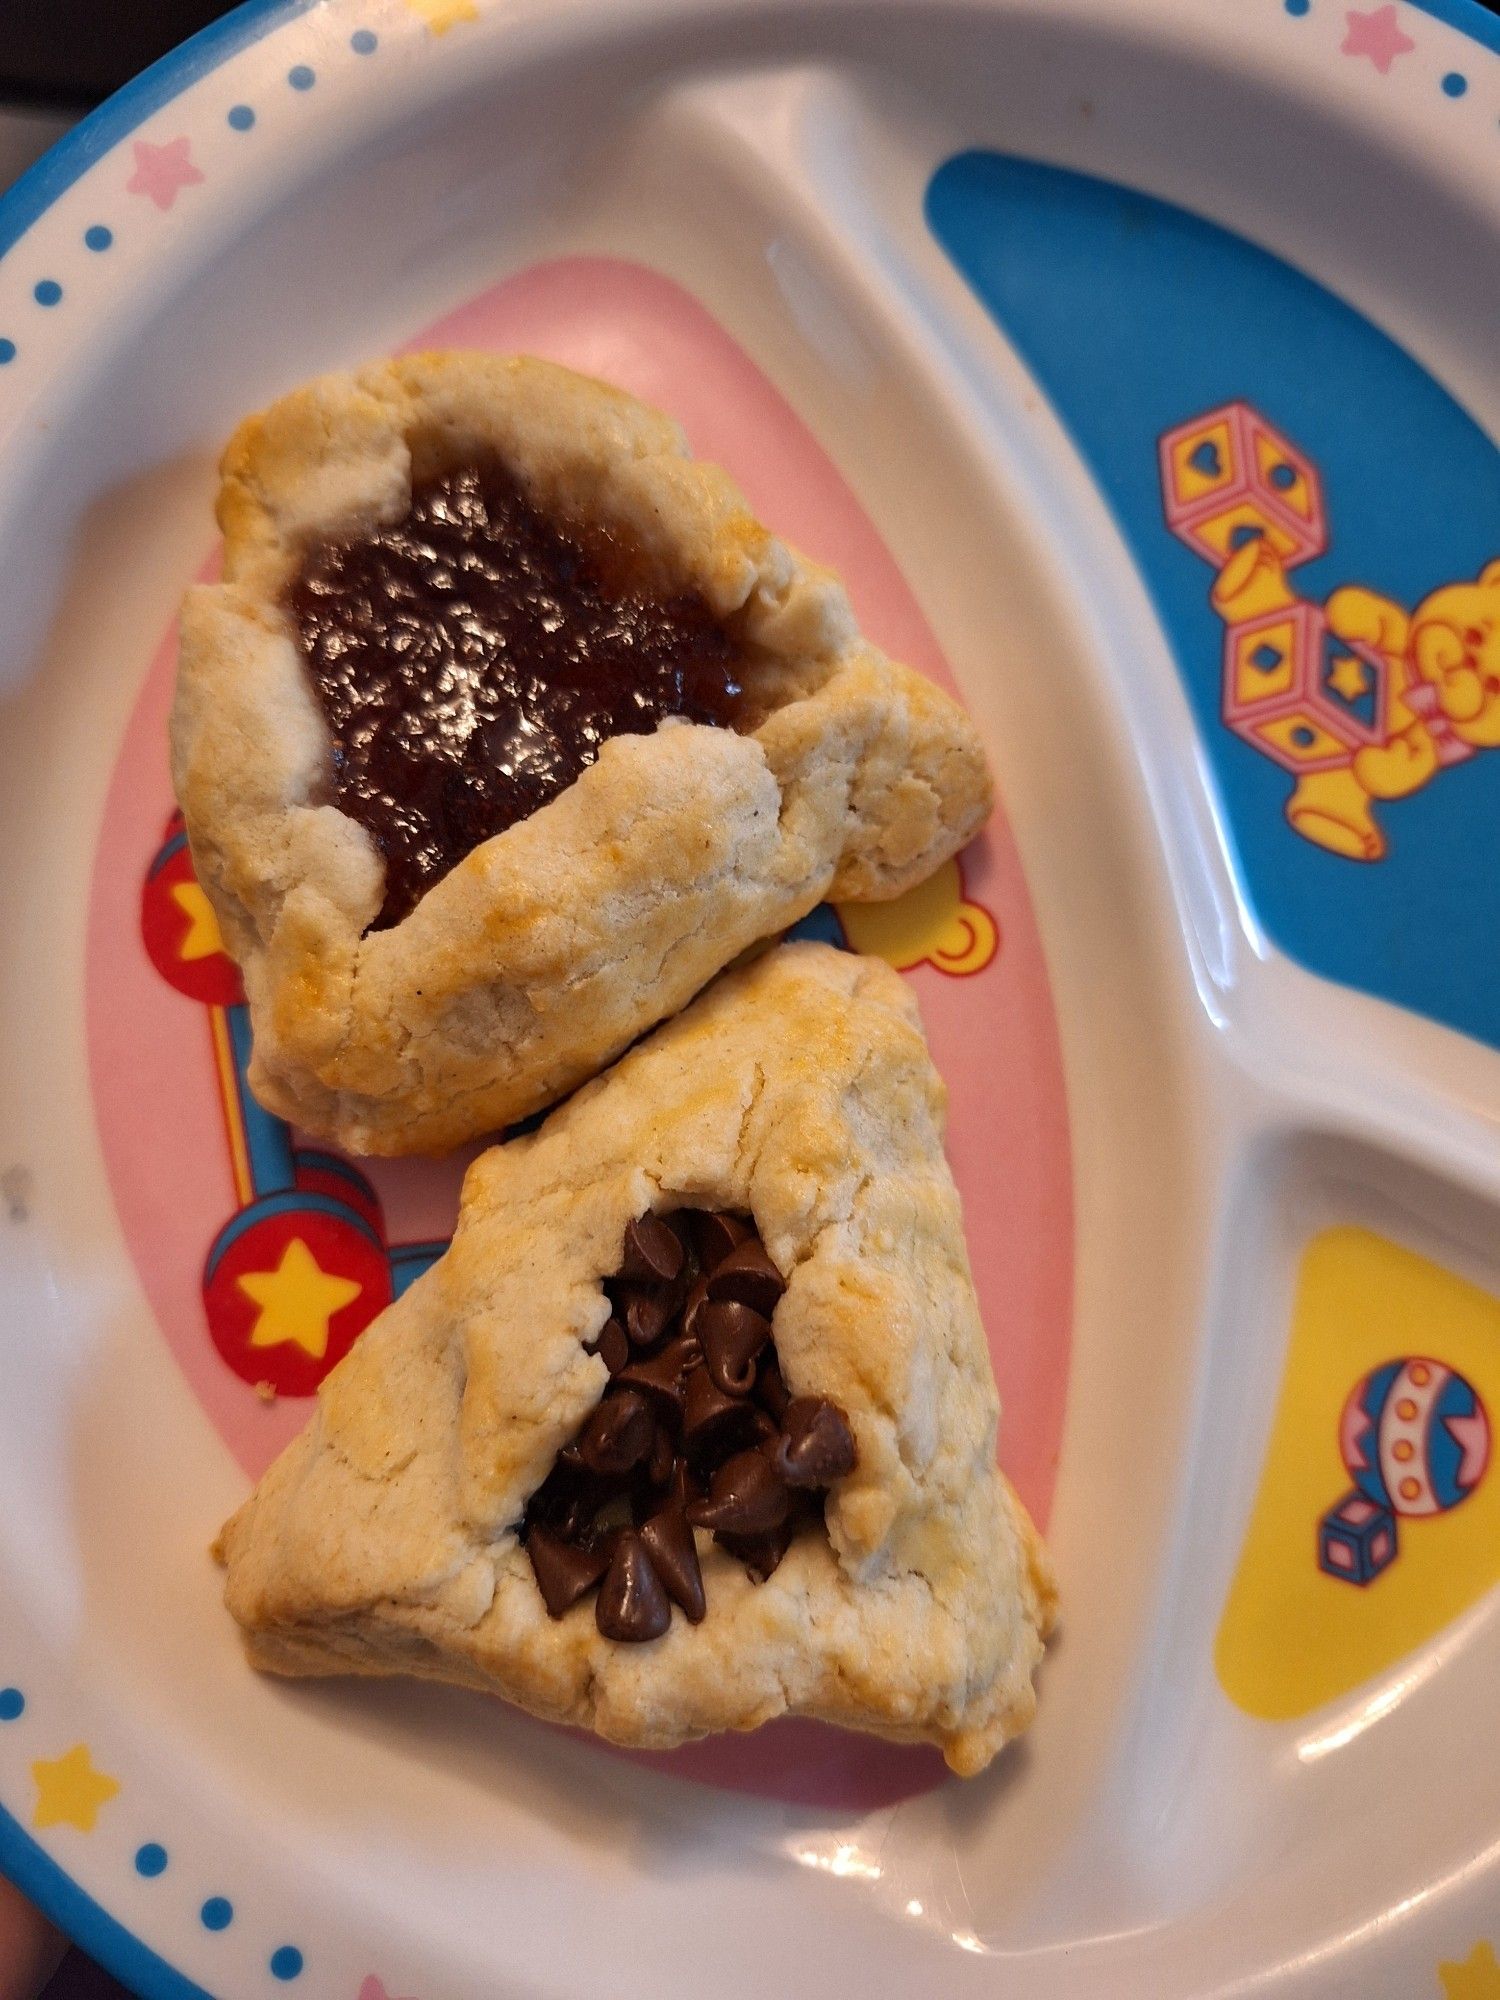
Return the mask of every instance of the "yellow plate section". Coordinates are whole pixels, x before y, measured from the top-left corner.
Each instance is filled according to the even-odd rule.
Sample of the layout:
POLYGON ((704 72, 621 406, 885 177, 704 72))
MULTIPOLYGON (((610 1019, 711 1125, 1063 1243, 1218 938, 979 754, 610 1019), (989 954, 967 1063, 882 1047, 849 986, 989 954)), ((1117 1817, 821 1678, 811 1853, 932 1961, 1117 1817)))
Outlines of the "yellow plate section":
POLYGON ((1315 1238, 1304 1255, 1284 1378, 1260 1488, 1216 1640, 1215 1663, 1220 1684, 1235 1703, 1255 1717, 1294 1719, 1349 1692, 1429 1642, 1500 1578, 1500 1475, 1492 1461, 1468 1497, 1442 1515, 1398 1522, 1399 1552, 1391 1566, 1364 1586, 1328 1576, 1317 1565, 1318 1522, 1353 1486, 1339 1449, 1339 1418, 1352 1388, 1373 1369, 1403 1356, 1430 1356, 1464 1376, 1488 1409, 1492 1429, 1500 1404, 1500 1301, 1437 1265, 1365 1229, 1341 1226, 1315 1238))

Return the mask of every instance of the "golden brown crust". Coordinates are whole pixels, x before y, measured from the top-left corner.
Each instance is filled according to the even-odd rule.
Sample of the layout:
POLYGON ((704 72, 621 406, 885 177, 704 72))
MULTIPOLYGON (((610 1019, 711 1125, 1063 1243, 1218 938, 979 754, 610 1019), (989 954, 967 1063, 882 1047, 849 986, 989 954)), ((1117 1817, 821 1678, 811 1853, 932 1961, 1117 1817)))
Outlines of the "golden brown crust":
POLYGON ((973 726, 947 696, 861 639, 840 585, 767 533, 724 473, 691 458, 674 424, 623 393, 542 361, 433 353, 312 382, 243 424, 224 454, 218 516, 226 538, 223 581, 188 593, 172 727, 173 771, 199 874, 245 978, 255 1026, 252 1087, 273 1110, 322 1135, 369 1153, 443 1149, 551 1103, 684 1003, 749 944, 787 928, 829 892, 852 900, 891 897, 920 880, 978 830, 992 803, 989 777, 973 726), (669 722, 650 737, 615 738, 576 783, 537 813, 475 848, 393 929, 365 934, 382 900, 382 862, 361 826, 324 803, 328 734, 281 602, 308 538, 400 516, 416 469, 498 448, 539 503, 564 515, 622 524, 673 579, 697 588, 754 652, 775 704, 751 734, 669 722))
POLYGON ((1032 1717, 1034 1672, 1056 1612, 1050 1566, 1029 1519, 994 1463, 998 1405, 942 1141, 944 1099, 907 987, 882 963, 797 944, 730 975, 527 1137, 486 1153, 469 1172, 459 1230, 449 1254, 374 1325, 322 1388, 317 1415, 223 1532, 228 1601, 256 1665, 284 1673, 413 1672, 475 1685, 627 1744, 663 1746, 792 1711, 941 1747, 955 1771, 975 1773, 1032 1717), (763 1586, 701 1536, 708 1616, 643 1647, 602 1639, 588 1603, 550 1621, 514 1531, 528 1499, 603 1392, 604 1364, 584 1350, 609 1312, 601 1286, 634 1214, 684 1204, 751 1211, 789 1285, 775 1319, 777 1347, 791 1392, 830 1396, 850 1414, 860 1464, 829 1496, 826 1536, 804 1536, 763 1586))

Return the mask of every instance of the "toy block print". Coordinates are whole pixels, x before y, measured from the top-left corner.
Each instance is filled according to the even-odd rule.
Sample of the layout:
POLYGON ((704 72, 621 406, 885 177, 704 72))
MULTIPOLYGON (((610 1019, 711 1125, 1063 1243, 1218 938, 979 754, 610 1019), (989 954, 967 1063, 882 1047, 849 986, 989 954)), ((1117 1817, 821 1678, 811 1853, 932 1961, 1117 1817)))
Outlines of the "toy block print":
POLYGON ((1214 566, 1210 603, 1225 625, 1221 716, 1228 729, 1295 778, 1284 812, 1289 826, 1307 841, 1348 860, 1379 861, 1388 848, 1374 805, 1419 792, 1441 770, 1466 762, 1481 748, 1500 745, 1500 562, 1488 563, 1475 583, 1444 584, 1410 612, 1360 585, 1338 588, 1321 606, 1298 594, 1287 581, 1287 571, 1327 550, 1328 534, 1319 474, 1307 456, 1248 403, 1235 401, 1178 425, 1158 440, 1164 516, 1171 532, 1214 566))
POLYGON ((1368 648, 1332 640, 1319 607, 1298 599, 1291 605, 1236 624, 1226 633, 1223 714, 1226 725, 1291 771, 1334 769, 1362 746, 1380 742, 1378 719, 1384 707, 1388 665, 1368 648))
POLYGON ((1221 563, 1251 540, 1263 539, 1289 567, 1324 552, 1326 536, 1319 479, 1312 464, 1244 401, 1235 401, 1168 432, 1161 440, 1161 469, 1167 520, 1174 533, 1212 563, 1221 563))
POLYGON ((1324 1572, 1360 1584, 1367 1584, 1394 1560, 1396 1553, 1395 1524, 1389 1512, 1354 1492, 1322 1518, 1319 1529, 1318 1560, 1324 1572))

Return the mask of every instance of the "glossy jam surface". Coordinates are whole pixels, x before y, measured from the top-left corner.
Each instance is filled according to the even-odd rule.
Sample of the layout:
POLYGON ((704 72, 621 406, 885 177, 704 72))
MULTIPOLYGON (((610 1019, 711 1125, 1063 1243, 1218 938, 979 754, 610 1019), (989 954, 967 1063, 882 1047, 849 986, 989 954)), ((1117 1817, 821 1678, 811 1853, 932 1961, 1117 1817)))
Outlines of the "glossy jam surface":
POLYGON ((334 742, 332 799, 367 829, 386 861, 385 900, 375 928, 399 923, 427 889, 479 843, 533 813, 574 781, 612 735, 651 733, 665 716, 730 728, 740 711, 741 659, 734 641, 699 595, 653 589, 639 555, 613 535, 582 537, 536 510, 504 465, 492 461, 458 467, 418 485, 405 518, 372 532, 311 547, 287 599, 334 742))

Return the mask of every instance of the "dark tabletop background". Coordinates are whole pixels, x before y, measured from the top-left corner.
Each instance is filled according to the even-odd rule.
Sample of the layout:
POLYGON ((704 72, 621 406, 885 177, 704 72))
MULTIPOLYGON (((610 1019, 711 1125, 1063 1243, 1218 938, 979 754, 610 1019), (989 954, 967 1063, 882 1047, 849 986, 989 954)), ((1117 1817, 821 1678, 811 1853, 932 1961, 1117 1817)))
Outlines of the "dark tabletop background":
POLYGON ((133 2000, 133 1996, 103 1969, 76 1950, 69 1950, 58 1971, 40 1996, 40 2000, 133 2000))
POLYGON ((73 111, 86 110, 198 29, 232 9, 226 0, 0 0, 0 101, 73 111))

